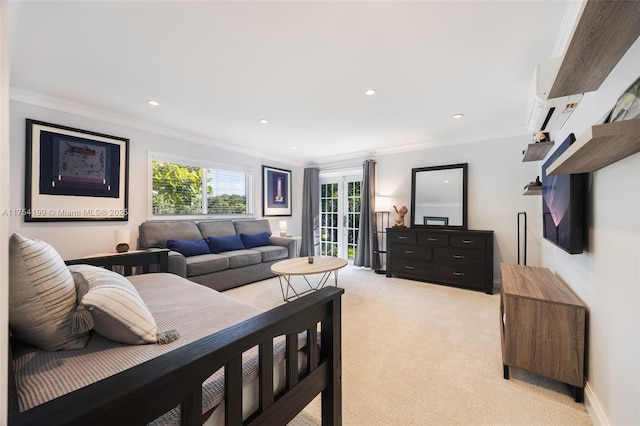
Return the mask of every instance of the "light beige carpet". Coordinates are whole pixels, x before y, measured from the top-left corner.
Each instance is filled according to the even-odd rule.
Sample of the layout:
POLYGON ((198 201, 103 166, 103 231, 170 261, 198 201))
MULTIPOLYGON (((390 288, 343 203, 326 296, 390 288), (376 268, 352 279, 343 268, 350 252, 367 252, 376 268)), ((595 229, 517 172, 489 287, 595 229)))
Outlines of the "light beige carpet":
MULTIPOLYGON (((339 271, 339 286, 344 288, 343 307, 343 424, 356 426, 381 425, 591 425, 583 404, 575 403, 566 385, 512 368, 511 380, 503 380, 499 326, 499 296, 414 281, 386 277, 367 270, 349 266, 339 271)), ((283 303, 278 279, 274 278, 224 292, 234 298, 267 309, 283 303)), ((295 426, 320 425, 320 403, 317 397, 291 424, 295 426)))

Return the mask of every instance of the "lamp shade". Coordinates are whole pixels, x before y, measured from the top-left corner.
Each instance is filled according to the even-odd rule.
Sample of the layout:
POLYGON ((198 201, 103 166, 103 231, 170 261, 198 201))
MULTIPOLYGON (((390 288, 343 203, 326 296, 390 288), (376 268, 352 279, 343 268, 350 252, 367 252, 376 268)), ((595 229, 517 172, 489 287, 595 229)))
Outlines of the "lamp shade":
POLYGON ((375 196, 375 211, 384 212, 389 212, 391 207, 391 200, 389 196, 375 196))
POLYGON ((115 229, 115 235, 116 251, 120 253, 121 252, 125 252, 129 250, 130 234, 130 229, 115 229))
POLYGON ((280 236, 286 236, 287 232, 287 221, 280 221, 279 224, 280 236))

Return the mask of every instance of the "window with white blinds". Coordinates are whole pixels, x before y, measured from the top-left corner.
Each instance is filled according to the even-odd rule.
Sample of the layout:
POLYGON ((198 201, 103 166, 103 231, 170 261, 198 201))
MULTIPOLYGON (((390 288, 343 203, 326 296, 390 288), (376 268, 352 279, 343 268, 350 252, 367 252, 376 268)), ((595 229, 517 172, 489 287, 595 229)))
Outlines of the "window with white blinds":
POLYGON ((151 163, 152 175, 152 216, 195 216, 199 215, 216 216, 245 216, 253 214, 252 186, 253 176, 250 171, 236 170, 219 166, 204 167, 200 165, 193 165, 197 162, 183 159, 172 161, 152 159, 151 163))

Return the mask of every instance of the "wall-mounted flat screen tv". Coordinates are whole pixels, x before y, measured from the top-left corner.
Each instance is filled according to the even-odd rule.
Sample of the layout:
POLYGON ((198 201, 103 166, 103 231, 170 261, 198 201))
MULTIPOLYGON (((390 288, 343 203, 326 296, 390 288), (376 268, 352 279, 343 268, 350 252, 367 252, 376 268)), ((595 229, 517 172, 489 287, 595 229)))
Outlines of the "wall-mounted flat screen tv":
POLYGON ((586 226, 585 220, 586 198, 588 183, 588 174, 565 174, 548 176, 546 170, 576 139, 572 132, 554 152, 543 165, 542 170, 543 225, 543 237, 571 254, 583 253, 583 243, 586 226))

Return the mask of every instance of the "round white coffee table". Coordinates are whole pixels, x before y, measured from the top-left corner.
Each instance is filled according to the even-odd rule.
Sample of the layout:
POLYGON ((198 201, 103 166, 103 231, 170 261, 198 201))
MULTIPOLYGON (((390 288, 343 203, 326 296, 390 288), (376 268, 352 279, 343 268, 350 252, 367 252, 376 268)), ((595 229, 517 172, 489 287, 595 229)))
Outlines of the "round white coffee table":
POLYGON ((271 271, 279 276, 279 280, 284 301, 289 301, 310 292, 318 290, 324 287, 330 276, 333 272, 335 285, 337 286, 337 270, 346 266, 348 262, 344 259, 333 257, 299 257, 281 261, 276 263, 271 266, 271 271), (292 286, 291 279, 292 276, 302 276, 309 288, 302 291, 298 291, 292 286), (321 274, 320 278, 316 285, 312 285, 307 275, 321 274), (313 259, 313 263, 310 263, 309 259, 313 259))

